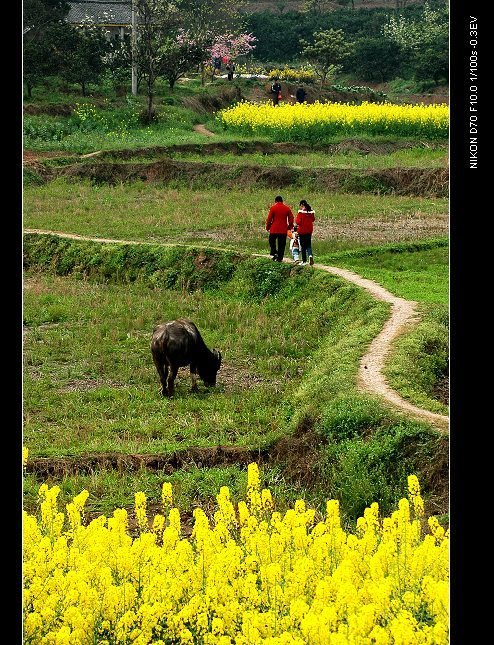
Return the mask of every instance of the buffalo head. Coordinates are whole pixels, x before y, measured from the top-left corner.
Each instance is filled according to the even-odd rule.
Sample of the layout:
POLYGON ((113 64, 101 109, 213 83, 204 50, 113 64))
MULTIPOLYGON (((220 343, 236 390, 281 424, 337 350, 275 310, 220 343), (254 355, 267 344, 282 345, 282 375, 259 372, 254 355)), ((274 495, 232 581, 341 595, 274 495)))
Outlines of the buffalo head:
POLYGON ((200 371, 200 376, 204 383, 207 387, 216 386, 216 377, 221 365, 221 352, 215 349, 211 349, 211 360, 205 365, 203 365, 200 371))

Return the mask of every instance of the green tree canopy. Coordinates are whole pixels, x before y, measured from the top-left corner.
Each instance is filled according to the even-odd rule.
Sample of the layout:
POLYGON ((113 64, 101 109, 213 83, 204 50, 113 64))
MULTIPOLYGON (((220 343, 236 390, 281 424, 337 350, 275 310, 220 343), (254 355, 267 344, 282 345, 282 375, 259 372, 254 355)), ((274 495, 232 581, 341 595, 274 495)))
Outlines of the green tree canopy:
POLYGON ((403 57, 401 47, 395 43, 383 38, 369 37, 357 39, 354 44, 354 49, 352 55, 346 60, 345 69, 365 81, 376 81, 385 82, 400 75, 403 63, 403 57))
POLYGON ((307 42, 305 39, 301 39, 302 48, 302 56, 306 58, 314 67, 323 84, 325 83, 328 77, 334 75, 341 67, 341 63, 352 53, 352 45, 347 40, 343 31, 341 30, 330 29, 330 30, 316 32, 312 43, 307 42))
POLYGON ((60 75, 66 82, 80 84, 83 96, 85 96, 88 83, 98 83, 104 70, 104 57, 109 49, 109 43, 103 30, 89 22, 78 26, 69 25, 58 34, 56 45, 57 64, 60 75))
POLYGON ((23 7, 23 78, 29 98, 32 94, 32 88, 41 82, 44 78, 58 72, 58 60, 55 54, 56 44, 60 38, 60 34, 69 26, 63 21, 69 9, 69 4, 64 0, 24 0, 23 7))

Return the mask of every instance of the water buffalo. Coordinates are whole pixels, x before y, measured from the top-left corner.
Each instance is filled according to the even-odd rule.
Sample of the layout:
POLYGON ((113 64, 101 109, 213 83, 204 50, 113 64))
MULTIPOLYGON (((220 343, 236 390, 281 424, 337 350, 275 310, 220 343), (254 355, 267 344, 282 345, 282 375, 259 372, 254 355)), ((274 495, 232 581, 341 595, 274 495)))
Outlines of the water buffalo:
POLYGON ((174 383, 179 367, 189 365, 192 382, 192 391, 197 391, 197 373, 206 386, 212 386, 216 384, 216 376, 221 364, 221 353, 215 349, 209 351, 196 326, 190 319, 179 319, 157 325, 154 329, 151 344, 151 349, 153 360, 159 375, 162 387, 161 396, 172 396, 174 391, 174 383))

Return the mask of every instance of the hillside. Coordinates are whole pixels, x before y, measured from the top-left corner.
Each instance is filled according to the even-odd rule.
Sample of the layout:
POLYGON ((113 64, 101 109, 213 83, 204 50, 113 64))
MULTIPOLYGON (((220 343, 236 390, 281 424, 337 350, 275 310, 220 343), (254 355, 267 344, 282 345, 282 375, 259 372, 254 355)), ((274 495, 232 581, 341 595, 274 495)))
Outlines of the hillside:
MULTIPOLYGON (((300 11, 304 4, 304 0, 246 0, 245 5, 245 12, 250 13, 267 11, 281 13, 285 13, 289 11, 300 11)), ((423 0, 354 0, 354 9, 360 9, 385 8, 389 9, 400 8, 414 4, 424 4, 423 0)), ((346 3, 342 2, 323 2, 322 11, 331 11, 343 8, 347 5, 350 9, 352 5, 351 0, 346 3)))

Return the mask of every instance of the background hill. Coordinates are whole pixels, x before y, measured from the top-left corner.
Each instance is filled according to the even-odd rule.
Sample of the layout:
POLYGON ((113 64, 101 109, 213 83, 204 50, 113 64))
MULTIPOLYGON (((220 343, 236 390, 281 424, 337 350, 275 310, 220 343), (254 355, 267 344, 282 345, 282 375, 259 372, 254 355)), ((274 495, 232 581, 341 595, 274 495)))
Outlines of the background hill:
MULTIPOLYGON (((245 12, 248 13, 268 11, 281 14, 291 11, 302 11, 304 4, 304 0, 246 0, 245 12)), ((354 0, 353 5, 355 9, 361 9, 382 8, 389 9, 402 8, 414 4, 421 5, 425 4, 423 0, 354 0)), ((329 12, 345 7, 352 8, 352 4, 351 0, 340 0, 340 2, 322 2, 322 12, 329 12)))

